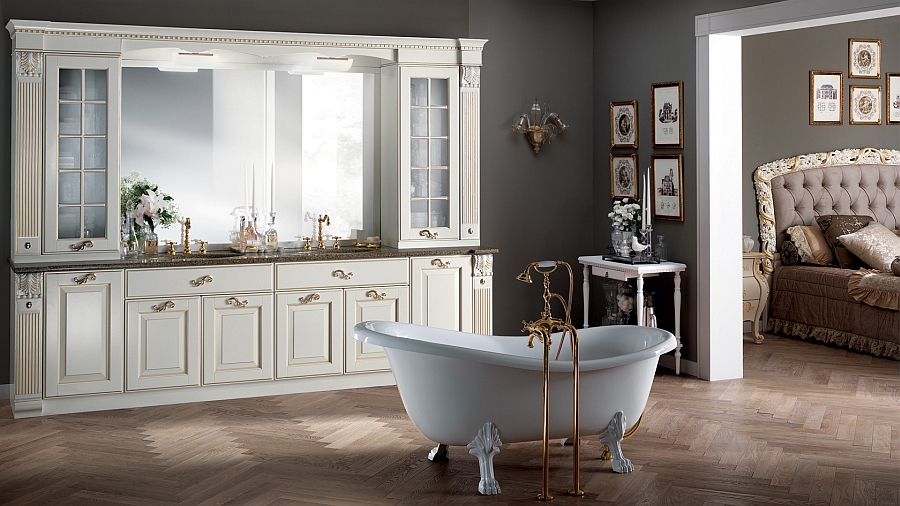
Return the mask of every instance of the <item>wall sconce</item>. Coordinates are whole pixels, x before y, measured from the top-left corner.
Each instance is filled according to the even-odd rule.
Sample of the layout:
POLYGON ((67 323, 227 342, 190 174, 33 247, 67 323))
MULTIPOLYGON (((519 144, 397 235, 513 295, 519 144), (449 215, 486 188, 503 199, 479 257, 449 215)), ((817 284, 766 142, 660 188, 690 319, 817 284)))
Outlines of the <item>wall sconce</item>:
POLYGON ((549 99, 545 102, 543 112, 542 110, 537 99, 536 99, 533 104, 529 115, 521 115, 518 120, 512 127, 513 131, 520 133, 524 133, 529 142, 532 146, 534 153, 537 154, 545 142, 552 143, 553 137, 567 129, 568 125, 563 122, 557 113, 551 113, 549 109, 549 99))

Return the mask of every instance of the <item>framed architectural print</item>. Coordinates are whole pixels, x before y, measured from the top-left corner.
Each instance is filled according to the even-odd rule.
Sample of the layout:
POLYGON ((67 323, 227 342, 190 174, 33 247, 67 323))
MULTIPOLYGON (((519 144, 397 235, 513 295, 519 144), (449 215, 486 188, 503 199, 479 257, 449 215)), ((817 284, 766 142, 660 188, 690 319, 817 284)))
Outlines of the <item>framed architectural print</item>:
POLYGON ((653 154, 651 158, 651 194, 653 218, 678 221, 684 221, 683 198, 682 154, 653 154))
POLYGON ((653 148, 683 148, 683 81, 673 82, 655 83, 651 85, 651 90, 653 121, 653 148))
POLYGON ((632 101, 628 102, 610 102, 610 116, 611 126, 610 142, 611 148, 638 148, 637 101, 632 101))
POLYGON ((610 178, 611 198, 615 199, 628 197, 636 199, 638 191, 636 182, 637 174, 637 154, 623 155, 616 155, 610 154, 610 178))
POLYGON ((900 73, 886 73, 886 91, 885 98, 886 124, 900 124, 900 73))
POLYGON ((849 39, 849 78, 869 78, 878 79, 881 77, 880 68, 880 60, 881 40, 849 39))
POLYGON ((843 81, 843 72, 810 71, 809 106, 809 125, 841 125, 843 121, 843 103, 842 99, 843 81))
POLYGON ((881 86, 850 86, 850 124, 860 124, 881 125, 881 86))

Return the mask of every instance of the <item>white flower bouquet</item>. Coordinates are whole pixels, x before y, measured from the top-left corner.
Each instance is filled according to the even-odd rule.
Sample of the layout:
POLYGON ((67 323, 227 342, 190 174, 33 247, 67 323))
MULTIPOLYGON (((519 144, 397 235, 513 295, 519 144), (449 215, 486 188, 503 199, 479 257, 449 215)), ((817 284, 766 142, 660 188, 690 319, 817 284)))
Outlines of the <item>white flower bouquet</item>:
POLYGON ((608 213, 608 217, 612 220, 612 225, 615 230, 626 231, 633 231, 637 225, 640 219, 640 212, 641 206, 635 199, 625 198, 614 201, 612 212, 608 213))
POLYGON ((146 178, 142 178, 139 172, 132 172, 121 179, 120 188, 120 202, 122 217, 133 218, 135 232, 139 233, 146 226, 152 234, 157 226, 165 228, 176 222, 178 217, 177 208, 173 198, 169 195, 160 191, 155 183, 149 182, 146 178))

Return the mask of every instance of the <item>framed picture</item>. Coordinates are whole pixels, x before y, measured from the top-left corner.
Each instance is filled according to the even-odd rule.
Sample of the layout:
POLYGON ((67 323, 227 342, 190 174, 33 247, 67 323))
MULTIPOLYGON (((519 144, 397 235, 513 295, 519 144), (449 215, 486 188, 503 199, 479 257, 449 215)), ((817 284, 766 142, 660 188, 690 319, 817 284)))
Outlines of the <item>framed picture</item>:
POLYGON ((850 86, 850 124, 862 124, 881 125, 881 94, 882 90, 881 86, 850 86))
POLYGON ((651 158, 651 194, 653 218, 678 221, 684 221, 683 200, 682 154, 653 154, 651 158))
POLYGON ((638 148, 637 101, 631 101, 629 102, 611 102, 610 105, 610 136, 610 142, 611 148, 638 148))
POLYGON ((623 198, 627 197, 636 199, 638 191, 636 182, 637 176, 637 154, 623 155, 616 155, 610 154, 610 178, 611 198, 623 198))
POLYGON ((841 125, 843 121, 843 103, 842 99, 843 81, 843 72, 810 71, 809 106, 809 125, 841 125))
POLYGON ((886 124, 900 124, 900 73, 886 73, 886 93, 885 98, 886 124))
POLYGON ((880 60, 881 40, 849 39, 849 78, 870 78, 877 79, 881 77, 880 68, 880 60))
POLYGON ((683 148, 683 81, 675 82, 655 83, 651 85, 651 90, 653 121, 653 148, 683 148))

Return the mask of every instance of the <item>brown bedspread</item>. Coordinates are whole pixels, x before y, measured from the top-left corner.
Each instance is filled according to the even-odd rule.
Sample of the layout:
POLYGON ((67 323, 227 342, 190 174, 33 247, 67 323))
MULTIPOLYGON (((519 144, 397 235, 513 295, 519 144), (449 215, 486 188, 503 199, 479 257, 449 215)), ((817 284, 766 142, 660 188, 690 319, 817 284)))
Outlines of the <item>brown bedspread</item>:
POLYGON ((900 312, 872 306, 858 302, 849 295, 847 289, 849 277, 857 271, 833 267, 800 265, 778 267, 775 271, 772 283, 769 316, 769 330, 805 339, 815 339, 879 356, 885 356, 900 360, 900 312))

